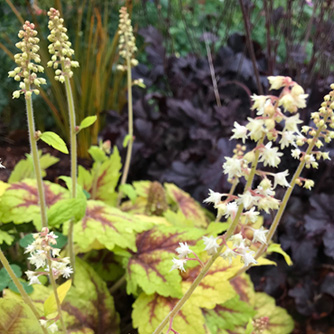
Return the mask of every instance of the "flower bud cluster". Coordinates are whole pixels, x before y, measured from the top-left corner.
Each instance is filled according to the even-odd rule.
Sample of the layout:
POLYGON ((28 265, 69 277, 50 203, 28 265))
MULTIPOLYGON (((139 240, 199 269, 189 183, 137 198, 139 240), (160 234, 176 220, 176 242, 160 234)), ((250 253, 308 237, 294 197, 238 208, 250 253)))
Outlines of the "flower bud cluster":
MULTIPOLYGON (((121 57, 125 59, 129 58, 131 63, 131 67, 138 66, 138 60, 134 58, 134 55, 137 50, 135 38, 133 34, 133 30, 127 9, 125 6, 120 9, 119 24, 119 47, 120 51, 119 53, 121 57)), ((126 65, 118 65, 117 68, 119 70, 124 71, 128 70, 126 65)))
POLYGON ((70 59, 70 57, 74 54, 74 50, 71 47, 71 43, 68 39, 67 33, 67 29, 63 26, 64 20, 60 16, 59 10, 52 8, 48 11, 49 21, 48 25, 50 32, 50 36, 49 34, 48 39, 51 43, 48 48, 49 48, 49 52, 52 56, 50 61, 47 63, 48 67, 53 67, 55 70, 55 79, 62 83, 65 81, 65 77, 71 78, 73 75, 71 68, 74 67, 74 68, 79 67, 79 63, 70 59), (61 69, 59 69, 59 64, 61 69))
POLYGON ((37 73, 40 72, 44 72, 44 68, 39 64, 41 61, 40 57, 37 53, 39 49, 38 42, 39 44, 39 38, 37 38, 37 32, 33 23, 26 21, 23 26, 23 30, 20 30, 18 36, 22 41, 16 43, 16 47, 23 51, 14 56, 14 60, 18 66, 14 70, 9 72, 9 77, 13 77, 15 81, 20 81, 20 90, 13 91, 13 98, 19 98, 21 94, 25 94, 25 98, 28 99, 32 97, 32 93, 39 94, 39 88, 41 84, 46 84, 46 80, 43 78, 38 78, 37 73))
POLYGON ((42 269, 39 271, 26 271, 26 274, 29 280, 29 284, 40 284, 38 277, 44 275, 50 275, 50 270, 52 270, 52 273, 55 279, 59 278, 61 276, 68 279, 73 272, 73 268, 69 265, 70 261, 68 257, 63 258, 59 257, 60 249, 53 246, 57 244, 56 238, 59 237, 52 232, 49 232, 49 228, 43 228, 41 232, 33 234, 34 239, 33 243, 26 247, 25 253, 30 253, 29 262, 37 268, 35 269, 42 269), (49 261, 51 264, 51 268, 49 268, 49 261))

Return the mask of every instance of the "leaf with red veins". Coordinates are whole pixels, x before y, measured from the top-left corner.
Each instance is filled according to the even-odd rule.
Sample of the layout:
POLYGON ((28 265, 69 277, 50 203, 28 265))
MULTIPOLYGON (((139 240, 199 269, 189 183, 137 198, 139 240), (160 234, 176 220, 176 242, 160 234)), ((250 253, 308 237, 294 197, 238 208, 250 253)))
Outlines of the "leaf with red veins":
MULTIPOLYGON (((220 257, 214 263, 199 285, 193 293, 188 302, 195 304, 200 307, 211 309, 217 305, 223 303, 232 298, 237 294, 228 280, 240 269, 240 265, 230 265, 220 257)), ((201 270, 200 266, 191 269, 182 275, 183 277, 182 290, 184 294, 187 291, 195 279, 199 274, 201 270)))
POLYGON ((253 305, 255 300, 255 293, 253 284, 250 278, 247 274, 243 274, 243 275, 237 277, 231 280, 230 282, 240 297, 240 300, 246 302, 251 305, 253 305))
MULTIPOLYGON (((101 249, 106 248, 111 251, 116 246, 126 249, 136 250, 136 233, 144 231, 150 228, 153 224, 147 221, 143 218, 139 218, 135 216, 108 205, 100 201, 88 200, 84 218, 74 225, 74 241, 80 251, 86 252, 92 249, 101 249)), ((64 225, 64 232, 66 235, 69 225, 68 223, 64 225)))
MULTIPOLYGON (((178 301, 178 299, 169 297, 164 297, 157 294, 147 295, 145 293, 141 293, 133 305, 132 319, 134 327, 138 329, 139 334, 143 334, 152 333, 165 317, 173 308, 178 301)), ((178 313, 173 320, 173 329, 179 333, 186 334, 188 333, 205 334, 206 332, 204 328, 204 318, 200 308, 190 302, 187 302, 178 313)), ((167 324, 163 332, 165 333, 168 327, 167 324)))
MULTIPOLYGON (((40 206, 38 199, 38 193, 36 180, 32 179, 25 179, 23 181, 11 184, 1 198, 0 207, 1 219, 3 223, 13 222, 16 224, 26 223, 33 221, 38 230, 41 226, 40 206)), ((46 181, 43 182, 47 207, 51 206, 60 200, 69 198, 69 191, 57 184, 46 181)))
POLYGON ((167 194, 168 201, 177 206, 178 209, 182 212, 186 219, 191 221, 196 227, 202 227, 206 228, 210 220, 206 217, 205 212, 198 202, 193 199, 190 195, 179 188, 175 185, 170 183, 165 183, 164 186, 166 190, 167 194))
POLYGON ((156 292, 163 296, 182 297, 181 280, 181 276, 177 270, 171 270, 172 266, 172 258, 177 256, 175 249, 179 247, 179 243, 186 241, 190 247, 195 244, 205 232, 196 228, 180 228, 164 226, 159 225, 148 231, 138 234, 136 240, 137 252, 132 252, 128 260, 126 267, 127 291, 129 293, 137 294, 138 288, 141 288, 147 294, 152 294, 156 292))

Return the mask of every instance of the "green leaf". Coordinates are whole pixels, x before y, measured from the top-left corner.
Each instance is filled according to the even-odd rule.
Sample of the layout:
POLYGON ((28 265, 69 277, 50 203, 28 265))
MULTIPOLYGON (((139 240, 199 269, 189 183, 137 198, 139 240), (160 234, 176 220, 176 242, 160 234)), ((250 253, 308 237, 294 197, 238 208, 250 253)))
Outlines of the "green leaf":
POLYGON ((89 116, 85 118, 81 121, 79 128, 81 130, 90 126, 96 121, 97 117, 98 116, 89 116))
POLYGON ((126 267, 127 293, 131 293, 136 294, 139 287, 147 294, 152 294, 156 292, 163 296, 182 297, 181 284, 181 277, 178 271, 174 270, 171 271, 172 263, 172 258, 176 257, 175 250, 179 246, 179 242, 187 241, 188 245, 193 245, 200 239, 204 231, 194 228, 189 229, 164 226, 159 225, 150 230, 137 235, 136 242, 137 248, 137 252, 132 254, 128 259, 126 267))
POLYGON ((4 243, 8 244, 6 245, 11 245, 13 242, 15 238, 8 233, 9 232, 3 231, 0 230, 0 245, 2 245, 4 243))
POLYGON ((45 132, 44 131, 40 137, 40 139, 57 150, 63 153, 67 154, 69 153, 66 145, 62 138, 57 134, 53 132, 49 131, 45 132))
POLYGON ((19 240, 19 245, 23 248, 25 248, 31 244, 35 240, 32 233, 25 235, 24 237, 19 240))
MULTIPOLYGON (((34 178, 34 168, 32 159, 30 154, 26 154, 26 159, 21 160, 15 165, 14 169, 11 174, 8 181, 9 183, 13 183, 21 181, 27 178, 34 178)), ((40 165, 43 178, 46 174, 45 170, 59 161, 59 159, 53 156, 48 153, 43 155, 41 150, 39 150, 39 155, 40 165)))
MULTIPOLYGON (((45 300, 44 305, 44 313, 45 317, 56 312, 57 312, 57 304, 55 296, 55 293, 52 291, 51 295, 45 300)), ((57 293, 59 300, 60 305, 61 305, 66 296, 66 295, 71 287, 72 283, 72 282, 71 278, 61 285, 57 287, 57 293)))
POLYGON ((89 193, 92 199, 96 200, 100 200, 112 206, 116 205, 117 198, 117 194, 115 190, 120 176, 121 175, 120 171, 122 166, 120 156, 117 147, 114 148, 112 155, 104 160, 95 162, 91 171, 90 176, 85 172, 83 172, 83 169, 79 169, 79 174, 78 181, 81 186, 89 193))
POLYGON ((86 198, 73 198, 61 200, 54 204, 48 211, 48 222, 49 226, 54 227, 59 227, 64 223, 72 219, 76 222, 83 218, 85 214, 87 202, 86 198))
MULTIPOLYGON (((41 226, 41 222, 40 207, 38 199, 38 192, 36 182, 36 180, 30 179, 26 179, 26 180, 16 183, 11 184, 1 198, 0 205, 0 218, 4 224, 5 223, 13 222, 17 224, 27 223, 33 221, 37 229, 40 230, 41 226)), ((43 181, 47 208, 53 205, 58 201, 69 197, 68 190, 59 185, 46 181, 44 183, 43 181)))
MULTIPOLYGON (((21 285, 22 283, 23 288, 26 292, 27 294, 31 294, 33 292, 34 288, 27 283, 27 282, 22 279, 20 279, 21 285)), ((8 288, 16 293, 20 293, 15 284, 14 284, 12 280, 8 285, 8 288)))
POLYGON ((127 196, 128 196, 131 201, 134 202, 137 197, 137 194, 133 186, 129 184, 124 184, 119 187, 119 191, 120 191, 126 195, 127 196))
MULTIPOLYGON (((134 327, 138 329, 139 334, 153 333, 156 328, 166 316, 171 311, 178 301, 178 299, 169 297, 167 298, 156 294, 146 295, 145 293, 141 293, 134 303, 133 306, 132 318, 134 327)), ((182 334, 205 334, 206 332, 204 326, 205 321, 200 308, 190 302, 184 304, 182 308, 173 319, 173 329, 182 334)), ((165 333, 169 325, 166 325, 165 330, 161 332, 165 333)))
MULTIPOLYGON (((74 241, 78 246, 81 251, 86 252, 91 249, 98 249, 105 248, 112 250, 116 245, 122 248, 128 248, 132 250, 136 250, 135 241, 135 233, 149 229, 152 225, 152 223, 148 223, 144 220, 107 205, 100 201, 88 200, 85 217, 80 221, 74 225, 74 241)), ((68 224, 65 224, 64 229, 64 233, 67 234, 68 224)))
POLYGON ((124 147, 122 148, 126 148, 128 145, 131 138, 131 137, 128 133, 124 138, 122 146, 124 147))
MULTIPOLYGON (((11 284, 12 280, 5 268, 3 267, 0 271, 0 291, 1 291, 11 284)), ((12 264, 10 266, 14 273, 16 277, 20 278, 22 276, 22 272, 20 267, 18 265, 12 264)))
POLYGON ((199 227, 207 227, 209 222, 202 208, 199 203, 194 200, 190 195, 179 188, 175 185, 170 183, 165 183, 164 186, 166 190, 169 201, 173 204, 177 206, 177 208, 181 210, 185 217, 193 222, 194 226, 199 227))
POLYGON ((280 244, 274 243, 271 243, 267 249, 267 253, 275 252, 280 254, 283 255, 284 258, 286 262, 289 266, 293 265, 293 263, 289 255, 282 249, 280 244))
POLYGON ((247 324, 252 319, 256 312, 252 307, 245 302, 241 301, 239 295, 236 296, 224 303, 219 305, 212 309, 204 309, 203 312, 207 325, 210 330, 211 334, 215 334, 219 332, 219 330, 234 330, 238 326, 243 326, 247 324))
POLYGON ((103 149, 97 146, 91 146, 88 151, 88 152, 92 157, 95 162, 102 163, 108 159, 108 158, 106 154, 103 149))
POLYGON ((254 307, 257 312, 253 322, 257 320, 261 320, 264 319, 268 321, 267 325, 265 329, 262 333, 265 334, 290 334, 294 327, 294 323, 292 318, 288 314, 286 310, 280 307, 276 306, 274 298, 271 297, 265 293, 256 293, 255 299, 255 303, 254 307))
POLYGON ((230 225, 229 223, 215 222, 211 222, 208 226, 207 230, 207 234, 216 236, 227 230, 230 225))
POLYGON ((17 334, 21 333, 28 334, 43 334, 42 330, 38 321, 28 306, 18 300, 6 298, 0 298, 0 333, 9 334, 17 334))

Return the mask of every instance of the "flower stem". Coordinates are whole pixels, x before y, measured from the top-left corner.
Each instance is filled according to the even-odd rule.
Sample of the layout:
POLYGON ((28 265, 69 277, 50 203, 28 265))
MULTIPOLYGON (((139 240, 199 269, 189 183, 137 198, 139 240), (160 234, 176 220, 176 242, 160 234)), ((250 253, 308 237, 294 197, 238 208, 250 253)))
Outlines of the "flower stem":
MULTIPOLYGON (((32 102, 32 98, 26 98, 26 107, 28 126, 29 138, 32 156, 37 185, 39 201, 41 212, 41 217, 42 227, 47 227, 47 213, 45 197, 41 170, 40 166, 38 150, 37 145, 37 141, 35 137, 35 132, 36 132, 35 128, 33 108, 32 102)), ((30 91, 30 85, 26 83, 26 91, 30 91)))
POLYGON ((59 298, 57 289, 57 285, 54 278, 52 270, 52 264, 50 259, 48 257, 49 274, 50 279, 53 290, 54 293, 57 306, 58 315, 60 320, 63 333, 66 334, 67 332, 66 326, 62 315, 61 304, 59 298))
MULTIPOLYGON (((72 189, 71 194, 72 198, 76 198, 77 192, 77 140, 75 107, 74 104, 72 91, 69 77, 65 75, 65 86, 68 105, 69 116, 70 130, 70 145, 71 165, 71 169, 72 189)), ((74 271, 75 268, 75 255, 74 251, 73 230, 74 221, 72 217, 70 223, 68 233, 68 238, 69 250, 70 260, 74 271)), ((63 69, 65 65, 62 63, 63 69)))
MULTIPOLYGON (((178 312, 189 298, 205 276, 215 261, 220 255, 225 245, 223 244, 218 248, 216 253, 208 260, 201 271, 187 291, 184 295, 178 302, 170 313, 169 313, 155 330, 152 334, 160 334, 161 332, 168 323, 178 312)), ((247 191, 251 186, 256 172, 256 168, 259 160, 260 151, 256 150, 254 159, 251 167, 251 171, 248 177, 246 185, 243 191, 247 191)), ((239 222, 240 217, 243 210, 243 205, 241 204, 238 208, 236 215, 232 223, 229 227, 224 236, 227 241, 233 234, 239 222)), ((258 143, 259 147, 263 143, 265 136, 263 136, 258 143)))
MULTIPOLYGON (((128 176, 130 165, 132 153, 133 143, 133 117, 132 94, 132 82, 131 63, 130 54, 127 48, 126 62, 127 66, 127 79, 128 101, 128 134, 129 138, 127 148, 127 153, 122 176, 120 186, 124 185, 126 182, 128 176)), ((121 190, 118 195, 117 204, 119 207, 123 194, 121 190)), ((125 40, 126 45, 128 44, 127 37, 125 34, 125 40)))
POLYGON ((3 266, 4 267, 11 278, 13 282, 19 291, 24 301, 30 308, 37 320, 41 327, 44 334, 48 333, 46 328, 41 325, 39 321, 40 317, 40 316, 32 301, 29 296, 24 289, 21 283, 10 266, 6 258, 1 249, 0 250, 0 260, 3 266))

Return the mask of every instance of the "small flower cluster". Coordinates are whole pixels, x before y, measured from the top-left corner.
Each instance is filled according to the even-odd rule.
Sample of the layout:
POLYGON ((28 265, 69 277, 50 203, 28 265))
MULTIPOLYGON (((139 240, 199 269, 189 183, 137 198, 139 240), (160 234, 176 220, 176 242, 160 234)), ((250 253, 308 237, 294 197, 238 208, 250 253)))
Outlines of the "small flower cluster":
POLYGON ((70 261, 68 257, 63 258, 59 257, 60 249, 52 246, 57 244, 56 238, 59 237, 52 232, 49 232, 48 228, 43 228, 41 232, 33 234, 35 240, 30 245, 26 247, 25 253, 30 253, 29 262, 37 268, 35 269, 44 269, 40 271, 26 271, 26 274, 29 280, 29 284, 40 284, 38 277, 44 275, 50 275, 49 261, 51 263, 51 267, 52 273, 55 279, 59 278, 61 276, 68 279, 73 272, 73 268, 69 265, 70 261))
POLYGON ((47 328, 47 330, 51 333, 56 333, 58 331, 58 327, 56 323, 56 322, 51 323, 53 324, 48 325, 48 322, 53 321, 54 321, 53 319, 51 320, 40 319, 39 321, 41 325, 45 328, 47 328))
POLYGON ((59 10, 52 8, 48 11, 49 21, 48 26, 51 33, 48 37, 48 39, 51 43, 48 48, 49 48, 49 53, 52 54, 51 61, 48 62, 48 67, 53 67, 55 70, 55 79, 62 83, 65 81, 65 77, 71 78, 73 74, 71 67, 79 67, 79 63, 70 59, 70 57, 74 54, 74 50, 71 47, 71 43, 72 42, 68 41, 67 30, 63 25, 64 21, 60 16, 59 10), (61 69, 58 69, 59 65, 61 65, 61 69))
MULTIPOLYGON (((119 35, 120 33, 119 42, 120 56, 126 60, 127 58, 131 59, 131 66, 138 66, 138 60, 134 58, 134 55, 137 50, 135 38, 133 34, 133 30, 127 9, 125 6, 120 9, 119 30, 119 35)), ((126 65, 118 65, 117 68, 119 70, 124 71, 128 70, 126 65)))
POLYGON ((21 94, 25 94, 25 98, 28 99, 32 97, 32 93, 39 94, 39 85, 46 84, 46 80, 43 78, 38 78, 37 73, 40 72, 44 72, 44 68, 39 64, 41 61, 40 57, 37 53, 39 49, 38 42, 39 44, 39 38, 37 38, 37 32, 33 23, 26 21, 23 26, 23 30, 20 30, 18 36, 22 41, 16 43, 16 47, 23 51, 14 56, 15 61, 18 66, 14 70, 9 72, 9 77, 13 77, 15 81, 20 81, 20 90, 13 91, 13 98, 19 98, 21 94))

